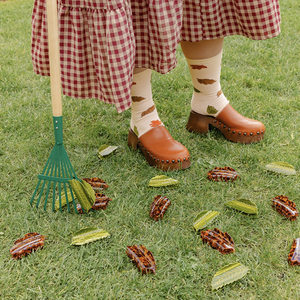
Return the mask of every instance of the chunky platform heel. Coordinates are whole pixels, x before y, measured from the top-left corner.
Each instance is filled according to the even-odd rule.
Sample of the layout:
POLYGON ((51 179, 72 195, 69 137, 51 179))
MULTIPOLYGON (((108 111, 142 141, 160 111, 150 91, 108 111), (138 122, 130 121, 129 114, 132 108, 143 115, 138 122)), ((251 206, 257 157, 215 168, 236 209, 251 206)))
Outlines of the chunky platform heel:
POLYGON ((201 115, 191 110, 190 114, 186 127, 187 130, 191 132, 196 132, 202 134, 208 133, 209 131, 210 118, 212 118, 212 117, 201 115))
POLYGON ((128 146, 134 150, 137 150, 138 146, 138 138, 132 130, 130 128, 128 135, 128 146))

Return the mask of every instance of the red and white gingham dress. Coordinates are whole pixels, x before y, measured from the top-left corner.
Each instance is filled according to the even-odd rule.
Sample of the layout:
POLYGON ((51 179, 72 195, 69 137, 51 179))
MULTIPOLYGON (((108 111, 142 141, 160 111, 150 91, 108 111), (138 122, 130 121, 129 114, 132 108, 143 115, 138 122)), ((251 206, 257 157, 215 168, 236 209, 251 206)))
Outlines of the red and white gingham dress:
MULTIPOLYGON (((84 99, 89 98, 95 98, 114 105, 119 113, 131 107, 131 95, 130 95, 133 67, 146 67, 165 74, 176 66, 176 51, 178 43, 182 40, 194 42, 202 40, 215 39, 231 35, 242 35, 255 40, 267 39, 278 35, 280 31, 280 13, 278 0, 104 0, 58 0, 58 10, 62 87, 64 94, 72 97, 84 99)), ((46 76, 50 76, 47 35, 47 26, 45 0, 35 0, 32 18, 32 56, 34 72, 46 76)))

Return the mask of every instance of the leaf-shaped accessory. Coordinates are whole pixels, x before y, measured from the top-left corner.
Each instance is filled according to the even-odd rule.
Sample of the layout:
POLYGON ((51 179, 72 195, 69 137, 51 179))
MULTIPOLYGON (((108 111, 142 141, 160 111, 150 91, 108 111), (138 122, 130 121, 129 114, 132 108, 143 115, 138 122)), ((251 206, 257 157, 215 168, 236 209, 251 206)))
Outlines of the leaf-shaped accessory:
POLYGON ((232 181, 236 180, 239 175, 233 168, 225 166, 224 168, 216 167, 212 170, 211 170, 206 174, 209 176, 206 178, 212 181, 232 181))
POLYGON ((94 210, 106 209, 107 206, 110 201, 112 201, 112 199, 103 194, 97 193, 94 195, 96 196, 96 200, 94 205, 92 207, 93 211, 94 210))
POLYGON ((296 265, 300 265, 300 238, 296 238, 298 239, 294 239, 293 242, 291 249, 289 253, 288 258, 289 263, 293 266, 296 265))
POLYGON ((101 179, 97 177, 92 177, 94 178, 83 178, 83 180, 89 183, 92 187, 95 192, 99 192, 100 191, 108 188, 109 187, 104 180, 101 179))
POLYGON ((212 248, 216 249, 222 254, 234 253, 235 251, 234 246, 234 242, 230 235, 228 233, 224 232, 224 233, 220 230, 216 228, 213 229, 215 230, 211 230, 201 231, 201 237, 202 241, 208 243, 212 248))
POLYGON ((217 289, 227 284, 231 283, 240 279, 246 275, 249 270, 247 267, 239 263, 233 263, 223 267, 223 268, 217 271, 212 280, 212 290, 217 289))
POLYGON ((272 207, 277 210, 280 214, 293 221, 297 218, 299 214, 296 208, 296 204, 293 201, 289 200, 287 196, 281 195, 279 195, 272 199, 272 207))
POLYGON ((179 183, 179 181, 168 177, 165 175, 159 175, 152 178, 151 179, 148 186, 157 187, 165 186, 174 185, 179 183))
POLYGON ((220 213, 221 212, 214 211, 210 211, 204 210, 206 211, 203 211, 197 215, 193 223, 193 226, 196 231, 197 231, 204 228, 205 227, 217 217, 220 213))
POLYGON ((152 218, 156 221, 163 218, 163 216, 167 209, 170 205, 171 204, 170 200, 166 197, 165 196, 157 195, 157 197, 156 195, 152 204, 151 203, 150 213, 149 213, 151 218, 152 218))
MULTIPOLYGON (((108 204, 112 199, 104 195, 105 194, 96 193, 95 196, 96 196, 96 200, 94 204, 91 208, 92 210, 96 211, 102 209, 102 210, 106 209, 106 208, 108 204)), ((80 214, 82 214, 84 213, 80 204, 77 204, 77 209, 80 214)))
POLYGON ((295 175, 296 173, 296 172, 293 166, 285 162, 274 162, 267 165, 266 164, 266 169, 273 172, 280 173, 287 175, 295 175))
POLYGON ((10 252, 13 258, 16 259, 20 258, 27 255, 33 251, 37 250, 39 248, 43 248, 44 244, 45 236, 42 235, 38 233, 26 233, 24 237, 19 239, 14 242, 14 246, 10 249, 10 252))
POLYGON ((95 202, 96 199, 94 190, 93 189, 90 184, 89 184, 85 181, 80 182, 80 181, 74 179, 69 181, 71 187, 77 199, 81 206, 85 211, 89 211, 92 206, 95 202))
POLYGON ((147 250, 145 246, 141 245, 140 246, 134 245, 132 246, 127 246, 126 254, 127 254, 130 259, 134 262, 137 267, 141 270, 142 274, 150 273, 151 272, 155 274, 156 268, 156 263, 152 253, 148 250, 147 250))
POLYGON ((243 212, 249 214, 258 214, 258 210, 256 204, 253 202, 247 199, 236 199, 238 200, 233 200, 226 203, 224 204, 227 206, 243 212))
POLYGON ((102 229, 99 229, 95 227, 86 227, 88 228, 84 228, 74 233, 73 238, 72 236, 72 241, 71 245, 81 245, 95 241, 101 239, 108 237, 110 237, 110 234, 106 231, 102 229))
POLYGON ((103 145, 99 148, 98 153, 98 157, 101 159, 115 151, 118 147, 116 146, 103 145))

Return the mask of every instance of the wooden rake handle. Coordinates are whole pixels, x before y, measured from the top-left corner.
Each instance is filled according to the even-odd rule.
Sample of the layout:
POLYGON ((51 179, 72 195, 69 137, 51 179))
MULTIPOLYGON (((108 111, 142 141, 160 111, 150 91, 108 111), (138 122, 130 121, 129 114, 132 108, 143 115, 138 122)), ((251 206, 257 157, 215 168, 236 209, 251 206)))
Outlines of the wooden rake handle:
POLYGON ((58 20, 57 13, 57 0, 46 0, 47 15, 48 31, 49 58, 50 62, 50 75, 51 89, 52 109, 54 117, 58 117, 62 116, 62 110, 61 87, 60 63, 59 46, 58 20))

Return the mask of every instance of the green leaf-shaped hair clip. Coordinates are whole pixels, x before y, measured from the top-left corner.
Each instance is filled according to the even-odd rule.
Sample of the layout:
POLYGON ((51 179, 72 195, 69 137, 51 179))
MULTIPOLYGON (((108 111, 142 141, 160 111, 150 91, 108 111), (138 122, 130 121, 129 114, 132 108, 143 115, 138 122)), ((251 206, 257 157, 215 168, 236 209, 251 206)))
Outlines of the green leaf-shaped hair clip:
POLYGON ((86 227, 88 228, 84 228, 74 233, 73 238, 72 236, 72 241, 71 245, 81 245, 95 241, 101 239, 105 238, 110 236, 110 234, 106 231, 102 229, 99 229, 95 227, 86 227))
POLYGON ((115 151, 118 147, 119 146, 111 146, 107 145, 103 145, 99 148, 98 152, 98 156, 101 160, 102 159, 110 154, 115 151))
POLYGON ((179 181, 172 178, 170 178, 165 175, 159 175, 152 178, 151 179, 148 185, 148 186, 157 187, 173 185, 179 184, 179 181))
POLYGON ((233 208, 237 210, 241 211, 248 214, 258 214, 258 210, 256 204, 253 202, 247 199, 236 199, 238 200, 233 200, 226 203, 224 204, 228 207, 233 208))
POLYGON ((296 172, 293 166, 285 162, 274 162, 267 165, 266 164, 266 169, 273 172, 280 173, 287 175, 295 175, 296 173, 296 172))
POLYGON ((249 270, 247 267, 239 263, 233 263, 228 265, 227 265, 217 271, 212 280, 212 290, 217 289, 227 284, 231 283, 240 279, 246 275, 249 270))
POLYGON ((193 225, 194 229, 197 231, 204 228, 205 227, 217 217, 220 213, 221 212, 213 211, 209 211, 205 210, 198 214, 194 220, 193 225))
POLYGON ((96 199, 95 193, 91 185, 85 181, 79 181, 74 179, 69 181, 71 187, 78 201, 83 209, 87 212, 88 212, 93 205, 95 203, 96 199))

